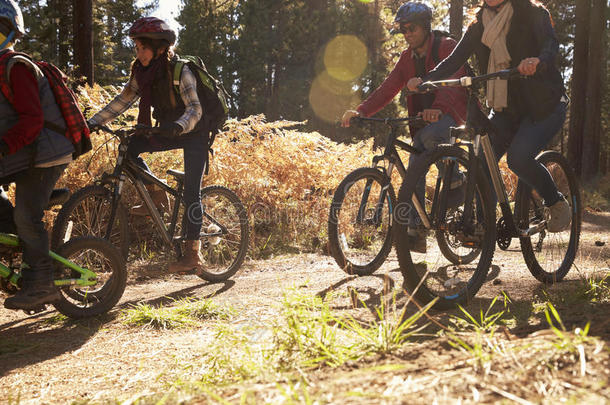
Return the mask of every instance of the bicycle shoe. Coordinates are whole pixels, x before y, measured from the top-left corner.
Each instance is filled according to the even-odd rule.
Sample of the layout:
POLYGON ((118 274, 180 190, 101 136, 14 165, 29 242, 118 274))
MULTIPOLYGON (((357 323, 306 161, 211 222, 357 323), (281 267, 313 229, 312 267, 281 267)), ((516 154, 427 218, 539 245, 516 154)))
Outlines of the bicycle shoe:
POLYGON ((55 286, 39 284, 30 284, 17 292, 14 296, 6 298, 4 302, 4 308, 14 310, 19 309, 27 311, 33 311, 47 304, 51 304, 60 300, 61 296, 55 286))

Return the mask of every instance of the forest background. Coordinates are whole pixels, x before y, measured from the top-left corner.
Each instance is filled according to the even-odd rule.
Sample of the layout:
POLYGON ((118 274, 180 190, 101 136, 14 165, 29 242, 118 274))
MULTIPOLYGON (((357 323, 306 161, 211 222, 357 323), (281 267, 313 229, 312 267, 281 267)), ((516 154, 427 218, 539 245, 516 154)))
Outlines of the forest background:
MULTIPOLYGON (((364 130, 344 130, 335 124, 344 110, 355 106, 383 81, 406 46, 403 36, 389 36, 393 15, 403 0, 181 0, 175 18, 180 26, 177 53, 200 55, 233 96, 232 117, 241 118, 263 113, 269 120, 307 121, 305 130, 318 132, 336 141, 355 141, 374 135, 364 130)), ((559 61, 565 84, 572 99, 570 115, 561 136, 557 137, 553 146, 568 156, 586 183, 597 183, 610 169, 610 97, 606 90, 610 72, 608 68, 608 6, 606 0, 542 0, 552 16, 561 46, 559 61)), ((19 48, 38 58, 51 61, 75 77, 83 75, 101 86, 119 86, 127 81, 134 54, 126 32, 136 18, 149 15, 158 8, 158 0, 20 0, 28 33, 19 48), (78 52, 83 46, 82 25, 91 18, 92 52, 78 52), (83 53, 92 57, 91 73, 82 69, 83 53), (83 13, 88 8, 91 14, 83 13)), ((450 31, 458 38, 471 17, 469 11, 480 2, 473 0, 427 0, 434 11, 434 26, 450 31)), ((403 97, 397 98, 379 116, 405 115, 403 97)))

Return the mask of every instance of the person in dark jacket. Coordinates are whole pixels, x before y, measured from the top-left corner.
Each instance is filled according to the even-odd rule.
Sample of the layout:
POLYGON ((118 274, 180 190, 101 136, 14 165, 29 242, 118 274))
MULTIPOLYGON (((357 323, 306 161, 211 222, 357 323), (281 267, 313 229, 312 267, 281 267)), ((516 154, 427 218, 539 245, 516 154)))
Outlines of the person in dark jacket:
MULTIPOLYGON (((394 69, 379 87, 362 103, 354 110, 347 110, 342 117, 342 126, 349 127, 351 118, 359 116, 371 116, 388 104, 406 85, 410 79, 422 76, 433 69, 436 64, 435 58, 444 59, 450 54, 456 45, 456 40, 444 35, 439 39, 434 37, 440 34, 431 30, 432 11, 426 4, 417 2, 407 2, 400 6, 395 17, 395 28, 391 33, 402 33, 409 46, 407 50, 403 51, 394 69), (431 55, 435 40, 439 42, 437 55, 431 55)), ((467 96, 464 89, 446 87, 434 93, 422 95, 410 95, 406 98, 409 115, 421 115, 429 124, 418 130, 412 129, 414 146, 421 151, 432 149, 439 144, 448 142, 450 127, 463 124, 466 117, 467 96)), ((417 225, 419 219, 415 211, 411 210, 408 220, 411 251, 424 253, 426 249, 426 237, 424 229, 417 225)), ((462 65, 455 73, 455 78, 467 75, 462 65)), ((409 167, 417 163, 419 156, 411 155, 409 159, 409 167)), ((452 184, 459 195, 461 182, 455 180, 452 184)), ((417 195, 423 195, 423 181, 417 195)))
MULTIPOLYGON (((486 97, 487 105, 492 109, 491 120, 497 130, 490 135, 496 156, 499 160, 506 152, 509 168, 544 198, 544 204, 549 207, 550 217, 547 227, 548 232, 559 232, 568 228, 571 221, 571 210, 569 204, 559 191, 546 167, 534 159, 560 130, 565 120, 568 102, 561 76, 556 65, 559 46, 548 11, 538 2, 531 0, 484 0, 477 12, 475 18, 450 56, 439 64, 435 69, 424 76, 423 80, 439 80, 450 76, 474 53, 483 74, 516 67, 527 78, 515 80, 495 80, 487 82, 486 97)), ((415 90, 422 80, 417 77, 408 83, 408 89, 415 90)))
MULTIPOLYGON (((184 257, 169 266, 169 272, 185 272, 201 268, 203 261, 200 251, 200 233, 202 224, 201 183, 208 150, 208 134, 199 125, 203 115, 203 109, 197 94, 197 80, 194 73, 187 66, 183 67, 179 85, 179 95, 174 90, 172 70, 173 56, 172 47, 176 39, 176 35, 166 22, 155 17, 143 17, 134 22, 129 31, 129 36, 135 42, 136 58, 133 64, 131 77, 121 93, 105 107, 89 120, 89 126, 93 129, 110 121, 124 112, 139 98, 138 124, 150 126, 154 117, 163 134, 149 137, 136 134, 130 141, 127 155, 144 169, 150 171, 143 159, 138 156, 143 152, 152 152, 176 149, 183 149, 185 178, 184 187, 184 201, 187 208, 186 244, 184 257)), ((159 210, 168 208, 169 202, 164 191, 155 189, 153 185, 146 185, 153 201, 159 210)), ((132 214, 147 215, 146 207, 139 206, 132 209, 132 214)))
POLYGON ((31 310, 60 299, 60 295, 53 282, 53 266, 50 258, 48 237, 43 220, 44 210, 48 204, 54 185, 72 158, 74 147, 65 135, 46 128, 45 121, 57 128, 66 128, 66 124, 47 80, 37 66, 24 56, 9 57, 6 52, 11 52, 15 41, 25 33, 21 11, 13 0, 0 0, 0 57, 13 97, 10 102, 0 91, 0 184, 16 183, 14 211, 5 193, 0 193, 0 211, 3 218, 1 231, 12 233, 15 227, 23 248, 23 261, 29 266, 22 268, 22 287, 15 295, 6 299, 3 305, 9 309, 31 310), (12 212, 14 223, 9 220, 12 212))

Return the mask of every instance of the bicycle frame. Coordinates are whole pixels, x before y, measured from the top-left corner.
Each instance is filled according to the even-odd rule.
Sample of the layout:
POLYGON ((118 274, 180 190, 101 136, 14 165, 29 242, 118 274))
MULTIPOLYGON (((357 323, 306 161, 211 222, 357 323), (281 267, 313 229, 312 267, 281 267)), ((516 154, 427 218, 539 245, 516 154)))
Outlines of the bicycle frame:
MULTIPOLYGON (((49 250, 49 256, 56 261, 73 270, 81 274, 81 278, 76 278, 55 280, 54 283, 57 286, 82 286, 82 287, 95 285, 97 276, 95 272, 79 266, 57 254, 49 250)), ((0 263, 0 277, 8 280, 12 285, 17 286, 21 275, 16 273, 3 263, 0 263)), ((16 235, 4 233, 0 233, 0 245, 15 247, 19 246, 19 240, 16 235)))
MULTIPOLYGON (((101 179, 102 183, 116 182, 113 188, 111 211, 106 232, 105 239, 109 239, 116 216, 122 190, 126 180, 133 184, 151 216, 154 226, 161 235, 166 246, 174 248, 177 254, 181 254, 179 242, 185 239, 185 235, 175 236, 180 206, 183 201, 183 195, 184 185, 182 179, 169 169, 167 173, 175 176, 177 187, 173 188, 157 177, 140 167, 132 160, 127 158, 128 138, 125 131, 116 133, 107 129, 106 131, 118 136, 120 141, 117 161, 112 174, 104 174, 101 179), (174 197, 174 201, 169 228, 168 229, 144 184, 151 183, 174 197)), ((210 237, 221 236, 228 232, 227 228, 216 220, 205 211, 205 207, 202 207, 202 215, 212 223, 218 226, 220 231, 212 233, 200 232, 200 237, 210 237)), ((186 221, 185 215, 182 221, 186 221)))
MULTIPOLYGON (((419 154, 422 152, 411 145, 398 139, 398 127, 403 125, 408 122, 419 120, 419 117, 408 117, 399 119, 379 118, 358 118, 362 121, 382 122, 390 126, 391 130, 386 143, 383 154, 374 156, 372 160, 372 167, 384 171, 388 178, 390 179, 395 166, 403 180, 406 178, 406 169, 398 153, 397 146, 402 149, 411 154, 419 154), (383 167, 379 168, 380 161, 388 161, 387 169, 383 167)), ((367 180, 359 208, 356 223, 362 223, 362 219, 365 213, 366 203, 368 199, 372 183, 372 180, 367 180)), ((374 223, 378 225, 383 208, 383 202, 387 196, 387 190, 391 183, 388 183, 382 190, 375 209, 375 214, 373 218, 374 223)), ((414 195, 412 201, 417 211, 422 213, 424 210, 419 200, 414 195)), ((428 218, 425 218, 426 224, 430 225, 428 218)), ((390 205, 390 210, 394 209, 390 205)))
MULTIPOLYGON (((508 78, 516 74, 516 70, 512 69, 488 74, 476 77, 464 77, 460 79, 454 79, 424 83, 424 87, 430 88, 443 87, 466 87, 468 91, 468 100, 466 126, 452 128, 450 143, 457 146, 464 146, 468 148, 469 158, 469 167, 467 168, 466 189, 463 221, 465 225, 470 224, 472 219, 476 178, 482 168, 486 168, 488 172, 508 231, 512 237, 530 237, 544 229, 545 222, 540 223, 527 229, 520 229, 516 226, 513 212, 510 207, 510 203, 506 187, 503 181, 497 159, 493 150, 489 134, 485 133, 479 133, 472 127, 473 113, 478 106, 478 100, 474 91, 477 85, 493 78, 508 78), (458 134, 472 135, 473 142, 458 141, 458 134)), ((437 190, 442 179, 443 188, 440 192, 435 194, 431 212, 435 214, 435 218, 444 218, 446 211, 446 199, 442 197, 449 191, 450 181, 455 161, 450 161, 443 176, 437 179, 437 190)), ((424 210, 420 211, 416 204, 417 210, 427 228, 431 228, 425 223, 430 223, 429 216, 424 210)))

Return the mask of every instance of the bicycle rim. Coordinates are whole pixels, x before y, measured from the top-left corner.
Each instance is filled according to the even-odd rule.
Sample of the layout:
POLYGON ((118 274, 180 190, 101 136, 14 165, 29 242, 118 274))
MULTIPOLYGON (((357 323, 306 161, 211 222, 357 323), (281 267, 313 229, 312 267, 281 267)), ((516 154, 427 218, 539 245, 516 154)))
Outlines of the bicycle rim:
POLYGON ((389 178, 379 170, 371 168, 361 168, 351 173, 344 179, 335 192, 329 215, 329 244, 331 253, 340 267, 349 274, 366 275, 371 274, 381 266, 389 254, 392 246, 392 209, 396 200, 389 178))
MULTIPOLYGON (((234 192, 222 186, 210 186, 202 189, 201 194, 202 205, 207 215, 203 215, 201 231, 201 255, 204 262, 203 267, 198 274, 204 279, 213 282, 223 281, 235 274, 245 259, 249 242, 249 227, 247 213, 242 203, 234 192)), ((184 221, 180 221, 181 227, 185 226, 184 221)))
MULTIPOLYGON (((547 151, 536 158, 547 168, 559 190, 570 204, 572 216, 571 225, 563 232, 551 233, 544 230, 528 238, 520 238, 523 255, 529 270, 535 278, 542 282, 549 283, 560 281, 567 275, 575 259, 578 248, 582 218, 582 205, 579 185, 576 177, 565 158, 557 152, 547 151)), ((534 225, 547 218, 547 209, 543 204, 543 200, 537 192, 520 182, 518 193, 519 202, 517 215, 519 226, 524 229, 534 225)))

